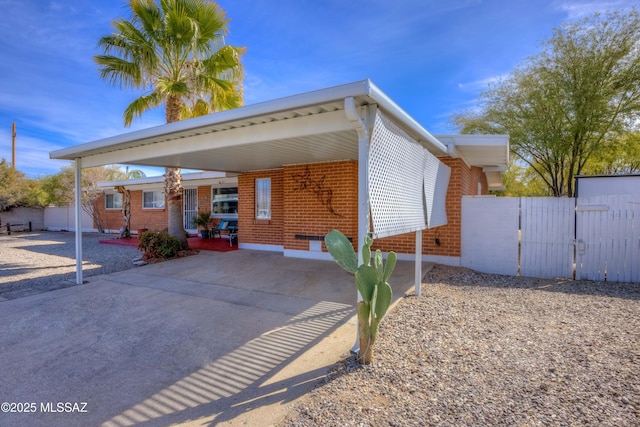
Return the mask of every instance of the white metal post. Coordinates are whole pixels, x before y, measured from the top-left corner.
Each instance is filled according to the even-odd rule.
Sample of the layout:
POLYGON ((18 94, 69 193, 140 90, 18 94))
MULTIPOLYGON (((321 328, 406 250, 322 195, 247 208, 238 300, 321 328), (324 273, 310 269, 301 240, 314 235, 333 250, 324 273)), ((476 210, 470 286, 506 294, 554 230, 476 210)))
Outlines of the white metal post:
POLYGON ((82 167, 80 158, 76 158, 75 161, 75 234, 76 256, 76 284, 81 285, 83 281, 82 258, 83 260, 82 247, 82 227, 81 220, 82 216, 81 201, 81 173, 82 167))
POLYGON ((417 230, 415 236, 416 241, 415 242, 415 292, 416 296, 421 296, 422 265, 422 230, 417 230))
MULTIPOLYGON (((358 264, 361 265, 370 260, 363 260, 363 248, 365 239, 369 232, 369 225, 370 221, 369 212, 369 176, 368 172, 369 160, 369 145, 370 133, 369 129, 375 109, 370 109, 368 105, 359 111, 355 106, 355 100, 350 97, 345 99, 345 112, 349 121, 353 123, 358 135, 358 234, 357 238, 358 256, 358 264), (365 117, 360 116, 360 112, 364 113, 365 117)), ((359 351, 359 343, 358 330, 356 330, 356 341, 351 351, 355 353, 359 351)), ((357 291, 357 302, 362 301, 362 296, 357 291)))

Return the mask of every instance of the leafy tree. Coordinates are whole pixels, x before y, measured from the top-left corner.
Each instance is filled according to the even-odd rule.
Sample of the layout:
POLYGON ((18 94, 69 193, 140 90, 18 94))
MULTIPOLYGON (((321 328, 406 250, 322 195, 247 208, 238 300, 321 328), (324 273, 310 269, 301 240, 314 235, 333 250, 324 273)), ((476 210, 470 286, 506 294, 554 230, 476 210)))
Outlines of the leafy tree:
POLYGON ((46 196, 40 187, 39 182, 28 178, 20 171, 12 167, 4 158, 0 160, 0 211, 5 211, 15 207, 42 207, 46 205, 46 196))
MULTIPOLYGON (((127 88, 144 89, 144 93, 124 110, 124 125, 130 125, 134 119, 149 110, 164 105, 166 122, 170 123, 208 113, 237 107, 242 104, 242 81, 243 69, 240 59, 246 49, 225 45, 224 36, 228 29, 225 14, 216 3, 203 0, 162 0, 159 5, 153 0, 128 0, 132 15, 130 20, 119 18, 112 23, 115 34, 102 37, 98 46, 104 50, 104 54, 93 57, 99 66, 100 77, 112 84, 127 88)), ((182 193, 180 168, 166 168, 165 173, 169 233, 186 244, 182 212, 182 193)))
POLYGON ((463 113, 454 117, 454 122, 466 133, 486 132, 493 133, 509 133, 513 154, 538 175, 554 196, 573 196, 573 178, 584 171, 588 161, 605 155, 607 141, 619 139, 626 133, 638 128, 640 108, 640 19, 637 9, 626 14, 615 12, 604 15, 596 14, 577 22, 566 24, 555 30, 550 38, 544 42, 541 53, 529 58, 507 77, 481 95, 482 106, 478 112, 463 113))
POLYGON ((503 175, 503 183, 506 190, 493 191, 497 196, 516 197, 528 197, 551 196, 550 191, 538 174, 535 173, 531 168, 522 166, 512 160, 508 168, 503 175))
POLYGON ((630 174, 640 174, 640 132, 630 132, 622 135, 616 135, 612 138, 604 141, 598 152, 598 156, 591 157, 583 169, 584 174, 595 175, 630 174))
POLYGON ((40 179, 42 189, 43 189, 47 196, 46 201, 46 205, 63 206, 72 204, 74 200, 74 170, 72 166, 64 167, 56 174, 48 175, 40 179))
MULTIPOLYGON (((99 182, 121 179, 127 179, 125 174, 118 166, 107 166, 103 167, 83 168, 81 175, 81 208, 90 215, 94 221, 99 232, 104 232, 103 222, 98 205, 102 200, 104 192, 97 187, 99 182)), ((74 184, 75 178, 75 170, 73 166, 62 167, 59 173, 46 176, 40 180, 40 185, 42 190, 45 194, 46 205, 50 205, 65 206, 73 203, 74 199, 75 188, 74 184)))

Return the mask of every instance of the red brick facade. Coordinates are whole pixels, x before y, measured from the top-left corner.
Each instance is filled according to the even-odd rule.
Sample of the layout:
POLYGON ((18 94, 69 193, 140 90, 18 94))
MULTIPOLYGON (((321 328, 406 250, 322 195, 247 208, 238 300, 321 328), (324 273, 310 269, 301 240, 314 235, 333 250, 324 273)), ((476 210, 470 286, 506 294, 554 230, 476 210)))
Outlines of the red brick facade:
MULTIPOLYGON (((333 229, 339 229, 357 245, 358 199, 358 166, 356 161, 335 161, 322 163, 293 165, 278 169, 259 171, 241 174, 238 178, 238 239, 240 244, 274 246, 288 250, 309 251, 311 241, 316 241, 333 229), (271 219, 256 219, 255 209, 255 181, 260 178, 271 178, 271 219)), ((466 166, 461 159, 440 158, 452 171, 447 194, 447 225, 423 231, 423 254, 450 257, 461 257, 461 209, 462 195, 487 194, 487 182, 481 168, 466 166)), ((130 230, 135 231, 139 228, 164 229, 167 223, 166 209, 142 209, 142 191, 131 191, 132 210, 130 230)), ((409 254, 415 253, 415 234, 410 233, 376 240, 373 249, 409 254)), ((118 230, 123 222, 120 210, 105 210, 102 202, 103 213, 106 220, 105 228, 118 230)), ((211 186, 198 186, 198 211, 211 210, 211 186)))
MULTIPOLYGON (((239 176, 239 229, 239 242, 249 244, 266 244, 282 246, 286 250, 309 250, 309 239, 320 237, 335 228, 340 230, 347 236, 357 240, 357 161, 338 161, 325 163, 288 166, 278 170, 255 172, 239 176), (255 221, 255 178, 272 177, 272 221, 255 221)), ((461 257, 461 203, 463 195, 487 194, 488 190, 486 179, 481 169, 476 167, 468 168, 461 159, 441 158, 452 170, 447 196, 447 225, 423 231, 423 254, 453 257, 461 257)), ((400 253, 415 253, 415 238, 413 233, 376 240, 373 248, 400 253)))
POLYGON ((338 228, 348 235, 357 235, 357 163, 353 161, 343 161, 315 164, 286 166, 281 169, 253 172, 240 175, 238 179, 239 219, 239 239, 240 243, 272 245, 282 246, 286 250, 309 250, 309 241, 322 236, 334 228, 338 228), (255 213, 255 181, 259 178, 271 178, 271 220, 257 220, 255 213))
POLYGON ((284 209, 287 214, 284 220, 284 248, 291 250, 309 250, 309 241, 316 238, 320 238, 333 229, 339 229, 347 236, 357 238, 357 179, 358 175, 357 162, 353 161, 337 161, 333 162, 304 165, 287 166, 283 170, 284 209))
POLYGON ((238 178, 238 241, 244 243, 258 244, 283 246, 284 215, 283 188, 283 169, 276 169, 242 174, 238 178), (255 206, 255 180, 261 178, 271 178, 271 219, 256 219, 255 206))
MULTIPOLYGON (((130 230, 134 232, 139 229, 145 228, 151 230, 161 230, 167 228, 167 214, 166 209, 143 209, 142 198, 143 190, 135 190, 130 192, 131 202, 131 209, 130 230)), ((106 209, 104 198, 98 200, 98 206, 103 223, 104 230, 118 230, 123 226, 124 220, 121 209, 106 209)))

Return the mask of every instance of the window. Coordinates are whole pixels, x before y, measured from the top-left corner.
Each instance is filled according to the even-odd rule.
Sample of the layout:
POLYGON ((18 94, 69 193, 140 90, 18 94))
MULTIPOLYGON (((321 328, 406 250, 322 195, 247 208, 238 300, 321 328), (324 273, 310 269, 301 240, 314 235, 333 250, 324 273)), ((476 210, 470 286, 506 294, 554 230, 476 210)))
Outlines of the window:
POLYGON ((238 187, 222 187, 218 188, 212 188, 212 213, 219 216, 226 215, 236 216, 238 212, 238 187))
POLYGON ((122 209, 122 194, 118 193, 108 193, 106 194, 105 195, 105 208, 108 209, 122 209))
POLYGON ((259 178, 261 179, 256 179, 255 183, 256 219, 271 219, 271 178, 259 178))
POLYGON ((165 199, 163 191, 143 191, 143 208, 148 209, 161 209, 165 207, 165 199))

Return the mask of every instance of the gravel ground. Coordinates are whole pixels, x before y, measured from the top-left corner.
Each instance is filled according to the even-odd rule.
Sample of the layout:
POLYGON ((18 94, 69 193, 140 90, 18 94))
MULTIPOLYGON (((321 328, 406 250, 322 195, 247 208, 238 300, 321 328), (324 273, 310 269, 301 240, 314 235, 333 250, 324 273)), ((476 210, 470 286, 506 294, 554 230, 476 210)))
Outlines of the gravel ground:
MULTIPOLYGON (((26 233, 20 232, 9 235, 0 233, 0 299, 13 299, 57 289, 74 286, 76 270, 75 257, 75 232, 34 232, 26 233)), ((137 248, 118 245, 99 244, 99 240, 114 238, 118 236, 93 233, 83 233, 83 250, 84 278, 134 268, 132 260, 140 254, 137 248)))
POLYGON ((640 284, 547 280, 483 274, 462 268, 437 265, 427 276, 421 297, 406 295, 382 322, 373 363, 365 367, 358 365, 352 357, 338 363, 321 384, 294 407, 284 425, 293 426, 640 426, 640 284))

